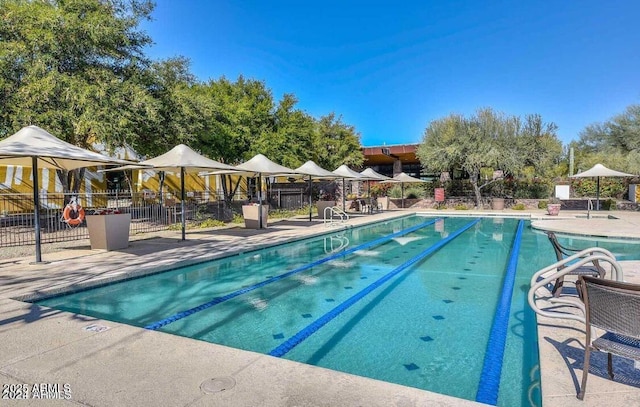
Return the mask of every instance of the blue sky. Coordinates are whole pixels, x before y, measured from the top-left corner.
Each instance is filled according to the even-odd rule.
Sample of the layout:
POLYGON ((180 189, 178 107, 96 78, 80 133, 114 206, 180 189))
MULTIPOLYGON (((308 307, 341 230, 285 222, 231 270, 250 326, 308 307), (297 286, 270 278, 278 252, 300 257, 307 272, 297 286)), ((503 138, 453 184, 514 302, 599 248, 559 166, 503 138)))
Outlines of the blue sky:
POLYGON ((148 51, 149 57, 160 59, 181 55, 190 59, 192 71, 202 82, 224 76, 233 81, 240 75, 263 81, 278 102, 285 92, 297 95, 299 108, 316 117, 334 112, 356 128, 364 146, 420 142, 430 121, 455 113, 468 116, 483 106, 512 115, 541 114, 545 121, 557 123, 559 138, 566 143, 573 139, 589 124, 606 121, 632 104, 640 104, 640 0, 489 1, 316 1, 287 1, 157 0, 153 20, 142 26, 156 43, 148 51))

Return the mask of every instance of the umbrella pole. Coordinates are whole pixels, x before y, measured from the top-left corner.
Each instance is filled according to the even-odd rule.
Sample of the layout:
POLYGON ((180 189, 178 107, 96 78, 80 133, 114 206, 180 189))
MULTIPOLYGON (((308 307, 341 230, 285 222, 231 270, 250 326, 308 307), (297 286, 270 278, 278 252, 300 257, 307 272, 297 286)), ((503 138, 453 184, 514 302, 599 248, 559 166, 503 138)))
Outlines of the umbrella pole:
POLYGON ((309 205, 309 220, 311 223, 312 219, 312 178, 313 177, 309 176, 309 195, 308 199, 309 205))
POLYGON ((257 190, 258 194, 258 198, 259 206, 258 211, 259 225, 259 229, 263 228, 262 207, 261 183, 261 173, 259 173, 258 176, 257 190))
POLYGON ((599 193, 600 187, 600 178, 598 175, 597 179, 596 194, 596 210, 599 211, 600 209, 599 193))
POLYGON ((342 195, 343 211, 346 212, 346 195, 345 178, 343 178, 342 189, 342 195))
POLYGON ((33 183, 34 193, 34 216, 35 238, 36 259, 36 263, 42 263, 41 252, 41 244, 40 223, 39 218, 40 214, 39 207, 39 195, 38 174, 37 157, 33 156, 32 159, 33 183))
POLYGON ((184 167, 181 167, 181 209, 182 215, 181 213, 182 240, 186 240, 186 236, 185 215, 185 189, 184 182, 185 172, 184 167))
POLYGON ((401 187, 402 203, 402 207, 404 210, 405 205, 404 204, 404 183, 401 183, 401 187))

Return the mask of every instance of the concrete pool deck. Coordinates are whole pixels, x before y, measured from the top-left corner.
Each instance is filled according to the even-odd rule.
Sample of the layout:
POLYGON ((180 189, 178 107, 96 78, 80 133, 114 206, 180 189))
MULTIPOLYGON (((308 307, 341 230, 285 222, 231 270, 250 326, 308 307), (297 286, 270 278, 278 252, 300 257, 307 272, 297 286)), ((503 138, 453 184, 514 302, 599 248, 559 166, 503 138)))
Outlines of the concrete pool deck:
MULTIPOLYGON (((397 406, 472 406, 481 404, 434 393, 181 337, 42 307, 15 299, 108 281, 156 270, 173 268, 300 238, 323 234, 329 230, 318 220, 295 219, 272 223, 265 230, 225 229, 187 232, 187 241, 180 241, 178 231, 155 233, 153 237, 132 241, 127 249, 109 252, 90 249, 87 242, 70 242, 65 250, 42 254, 47 264, 30 264, 35 256, 0 260, 0 383, 5 384, 28 384, 30 392, 34 384, 70 384, 70 400, 58 400, 51 405, 130 406, 188 406, 332 406, 336 405, 397 406), (199 386, 209 379, 220 379, 212 384, 226 390, 210 394, 204 393, 199 386)), ((611 381, 597 374, 590 374, 585 401, 581 403, 575 396, 582 373, 580 356, 584 339, 584 327, 560 320, 546 320, 538 317, 543 406, 630 406, 640 401, 640 388, 611 381)), ((640 238, 640 212, 606 212, 620 219, 577 218, 585 213, 562 212, 560 217, 548 217, 540 210, 531 213, 534 228, 602 236, 640 238)), ((530 213, 521 211, 419 211, 431 214, 524 216, 530 213)), ((354 217, 348 222, 351 226, 405 215, 414 211, 391 211, 380 214, 354 217)), ((640 262, 623 262, 626 280, 640 283, 640 262)), ((15 400, 15 405, 38 405, 34 402, 15 400)))

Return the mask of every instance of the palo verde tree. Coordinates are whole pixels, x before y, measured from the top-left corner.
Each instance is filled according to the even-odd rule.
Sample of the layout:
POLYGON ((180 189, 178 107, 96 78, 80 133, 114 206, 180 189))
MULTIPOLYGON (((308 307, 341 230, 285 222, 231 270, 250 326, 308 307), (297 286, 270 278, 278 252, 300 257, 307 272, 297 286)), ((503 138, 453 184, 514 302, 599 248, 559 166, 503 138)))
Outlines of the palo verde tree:
POLYGON ((482 108, 469 118, 455 114, 431 122, 424 132, 424 138, 417 150, 417 155, 424 167, 435 172, 450 171, 454 169, 460 169, 467 173, 474 192, 477 207, 481 207, 482 203, 481 189, 502 178, 481 179, 481 169, 502 170, 503 176, 518 175, 525 167, 544 168, 546 162, 553 161, 556 153, 561 153, 561 145, 555 134, 555 125, 543 123, 539 115, 527 116, 523 125, 519 118, 498 113, 489 108, 482 108))

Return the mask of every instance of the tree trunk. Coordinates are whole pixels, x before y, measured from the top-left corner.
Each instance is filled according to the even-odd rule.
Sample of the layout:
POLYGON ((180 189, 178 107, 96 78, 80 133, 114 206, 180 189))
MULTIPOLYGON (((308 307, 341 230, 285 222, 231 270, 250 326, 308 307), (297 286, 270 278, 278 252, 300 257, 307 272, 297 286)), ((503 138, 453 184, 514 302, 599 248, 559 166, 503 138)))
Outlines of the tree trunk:
POLYGON ((479 170, 474 170, 470 175, 470 181, 473 187, 474 191, 475 198, 476 204, 476 209, 483 209, 482 204, 481 188, 478 184, 479 174, 479 170))

